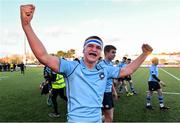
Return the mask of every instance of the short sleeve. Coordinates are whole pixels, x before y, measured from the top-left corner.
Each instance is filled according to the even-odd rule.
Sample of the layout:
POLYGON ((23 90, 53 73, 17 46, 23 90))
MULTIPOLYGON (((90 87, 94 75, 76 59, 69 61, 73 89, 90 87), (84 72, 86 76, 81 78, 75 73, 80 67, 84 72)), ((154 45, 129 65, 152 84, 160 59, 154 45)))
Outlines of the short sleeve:
POLYGON ((72 71, 75 67, 77 63, 73 61, 70 61, 63 59, 58 60, 60 61, 59 65, 60 63, 59 67, 60 65, 59 70, 59 72, 64 74, 68 76, 72 71))

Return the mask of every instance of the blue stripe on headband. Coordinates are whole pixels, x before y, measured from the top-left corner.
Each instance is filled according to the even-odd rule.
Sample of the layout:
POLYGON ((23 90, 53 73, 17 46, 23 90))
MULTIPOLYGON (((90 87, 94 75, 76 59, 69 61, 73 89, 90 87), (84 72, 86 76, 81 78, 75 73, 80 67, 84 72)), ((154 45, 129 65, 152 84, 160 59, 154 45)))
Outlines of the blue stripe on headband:
POLYGON ((94 43, 101 46, 102 49, 103 45, 103 42, 101 40, 95 39, 90 39, 86 41, 85 40, 84 47, 88 44, 94 43))

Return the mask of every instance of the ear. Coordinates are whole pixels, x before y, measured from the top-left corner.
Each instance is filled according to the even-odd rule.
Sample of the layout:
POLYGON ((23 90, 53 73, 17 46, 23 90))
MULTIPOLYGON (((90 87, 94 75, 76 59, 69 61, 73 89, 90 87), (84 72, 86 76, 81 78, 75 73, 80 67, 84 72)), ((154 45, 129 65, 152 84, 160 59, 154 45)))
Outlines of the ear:
POLYGON ((85 49, 84 47, 83 50, 83 54, 85 50, 85 49))

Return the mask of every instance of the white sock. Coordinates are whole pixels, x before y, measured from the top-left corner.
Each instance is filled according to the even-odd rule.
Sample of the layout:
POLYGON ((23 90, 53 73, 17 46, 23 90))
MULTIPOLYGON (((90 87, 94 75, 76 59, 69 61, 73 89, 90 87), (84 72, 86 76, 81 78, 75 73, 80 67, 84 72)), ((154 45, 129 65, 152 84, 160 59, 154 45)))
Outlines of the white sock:
POLYGON ((151 104, 152 103, 147 103, 147 106, 150 106, 151 104))
POLYGON ((161 102, 160 107, 164 107, 164 104, 162 103, 161 102))

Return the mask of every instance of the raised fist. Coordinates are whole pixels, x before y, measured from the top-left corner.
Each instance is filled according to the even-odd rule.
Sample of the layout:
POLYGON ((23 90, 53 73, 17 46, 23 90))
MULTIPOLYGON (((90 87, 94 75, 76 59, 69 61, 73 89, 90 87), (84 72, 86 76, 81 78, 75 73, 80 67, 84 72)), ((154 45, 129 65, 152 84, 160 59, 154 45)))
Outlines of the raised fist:
POLYGON ((21 16, 21 20, 22 26, 24 26, 30 24, 30 22, 33 16, 35 8, 35 6, 31 4, 27 4, 29 5, 21 5, 20 8, 21 16))
POLYGON ((150 45, 146 44, 144 44, 143 43, 142 48, 143 53, 149 54, 148 55, 152 53, 153 49, 150 45))

